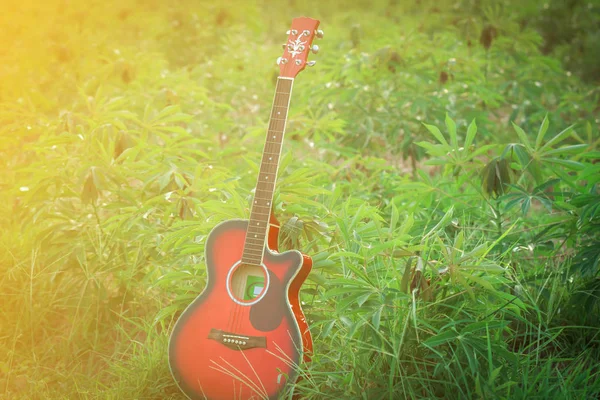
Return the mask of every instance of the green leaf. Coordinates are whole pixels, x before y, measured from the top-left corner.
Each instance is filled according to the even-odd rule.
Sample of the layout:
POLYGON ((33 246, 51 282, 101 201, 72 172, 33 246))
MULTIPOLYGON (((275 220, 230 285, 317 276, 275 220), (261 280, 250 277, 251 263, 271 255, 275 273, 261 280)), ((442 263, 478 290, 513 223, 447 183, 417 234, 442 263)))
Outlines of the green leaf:
POLYGON ((99 193, 96 185, 97 179, 95 175, 95 167, 91 167, 89 172, 84 183, 81 194, 81 199, 83 203, 95 203, 99 197, 99 193))
POLYGON ((530 155, 524 146, 524 145, 517 143, 512 143, 507 145, 501 157, 503 158, 510 152, 512 157, 513 153, 517 158, 521 166, 521 170, 525 170, 527 167, 531 159, 530 155))
POLYGON ((460 330, 461 335, 465 335, 469 333, 473 333, 481 330, 485 330, 486 328, 491 329, 502 329, 509 325, 509 321, 502 320, 493 321, 481 321, 472 323, 467 325, 460 330))
POLYGON ((531 203, 531 198, 529 197, 525 197, 523 200, 522 206, 521 209, 522 213, 524 216, 528 213, 531 203))
POLYGON ((500 371, 502 370, 503 366, 500 366, 493 370, 489 377, 488 385, 492 387, 493 387, 493 384, 499 375, 500 371))
POLYGON ((522 128, 521 128, 513 122, 511 122, 513 127, 522 143, 525 146, 529 153, 533 153, 533 149, 527 137, 527 135, 523 130, 522 128))
POLYGON ((449 117, 448 113, 446 113, 445 122, 450 138, 453 149, 457 151, 458 149, 458 142, 455 122, 449 117))
POLYGON ((356 298, 356 302, 359 307, 363 307, 361 306, 370 298, 373 293, 374 292, 368 292, 356 298))
POLYGON ((400 290, 405 293, 409 293, 409 285, 410 279, 412 275, 412 263, 414 258, 412 257, 410 258, 409 258, 406 264, 405 269, 403 273, 400 286, 400 290))
POLYGON ((540 150, 542 152, 548 148, 552 147, 553 145, 558 143, 566 139, 571 133, 574 126, 575 125, 571 125, 559 133, 547 142, 546 143, 540 150))
POLYGON ((392 209, 390 224, 390 233, 394 232, 395 228, 399 218, 399 213, 397 208, 394 202, 392 201, 391 205, 392 209))
POLYGON ((539 185, 532 190, 532 193, 537 194, 542 193, 548 188, 554 185, 555 185, 561 181, 561 179, 553 178, 555 179, 551 179, 546 182, 539 185))
POLYGON ((557 154, 566 154, 578 152, 590 146, 587 144, 579 144, 575 145, 571 145, 555 149, 550 150, 544 153, 544 156, 552 155, 557 154))
POLYGON ((458 336, 457 332, 453 330, 448 330, 433 336, 424 341, 423 344, 429 347, 436 347, 450 342, 455 340, 458 336))
POLYGON ((448 148, 450 147, 448 143, 440 131, 436 126, 423 123, 424 126, 428 129, 430 133, 432 133, 439 142, 444 145, 448 148))
POLYGON ((545 161, 554 164, 562 165, 563 166, 569 169, 578 170, 582 170, 586 167, 585 166, 584 164, 576 161, 563 159, 553 158, 547 158, 543 160, 545 161))
POLYGON ((443 228, 451 221, 454 209, 454 208, 453 204, 444 215, 440 221, 426 234, 424 235, 422 239, 426 239, 434 233, 443 228))
POLYGON ((548 116, 547 114, 546 114, 539 129, 536 139, 535 147, 537 150, 540 146, 547 131, 549 125, 548 116))
POLYGON ((464 144, 465 149, 468 149, 471 145, 477 132, 477 127, 475 117, 470 124, 467 130, 467 135, 465 141, 465 146, 464 144))
POLYGON ((381 306, 373 313, 371 322, 376 330, 379 330, 380 325, 381 315, 383 310, 383 306, 381 306))

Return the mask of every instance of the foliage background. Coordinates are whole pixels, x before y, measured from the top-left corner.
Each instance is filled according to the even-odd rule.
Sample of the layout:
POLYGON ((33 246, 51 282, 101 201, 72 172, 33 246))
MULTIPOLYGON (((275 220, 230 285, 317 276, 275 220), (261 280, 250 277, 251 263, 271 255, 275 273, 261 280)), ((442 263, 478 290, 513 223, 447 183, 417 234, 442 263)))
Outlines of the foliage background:
POLYGON ((5 399, 182 398, 169 375, 166 353, 168 334, 178 314, 205 287, 204 241, 211 228, 224 219, 247 217, 277 71, 274 63, 292 18, 304 14, 321 20, 325 33, 316 67, 302 73, 296 81, 276 194, 276 213, 283 225, 279 243, 312 254, 315 264, 302 298, 315 340, 315 356, 295 390, 308 398, 597 398, 600 392, 600 265, 598 165, 600 4, 576 0, 482 2, 478 1, 356 1, 350 5, 319 1, 251 2, 65 1, 5 3, 0 18, 0 345, 0 397, 5 399))

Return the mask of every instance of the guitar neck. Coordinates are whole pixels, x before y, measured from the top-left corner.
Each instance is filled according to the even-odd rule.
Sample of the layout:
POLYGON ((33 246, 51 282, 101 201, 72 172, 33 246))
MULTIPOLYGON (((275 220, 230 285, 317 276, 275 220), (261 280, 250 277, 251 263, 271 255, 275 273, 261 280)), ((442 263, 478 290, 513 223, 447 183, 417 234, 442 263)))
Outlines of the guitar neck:
POLYGON ((267 235, 269 219, 272 207, 273 198, 282 145, 293 84, 293 78, 279 77, 277 83, 261 163, 253 200, 242 258, 243 263, 258 265, 262 264, 263 253, 267 235))

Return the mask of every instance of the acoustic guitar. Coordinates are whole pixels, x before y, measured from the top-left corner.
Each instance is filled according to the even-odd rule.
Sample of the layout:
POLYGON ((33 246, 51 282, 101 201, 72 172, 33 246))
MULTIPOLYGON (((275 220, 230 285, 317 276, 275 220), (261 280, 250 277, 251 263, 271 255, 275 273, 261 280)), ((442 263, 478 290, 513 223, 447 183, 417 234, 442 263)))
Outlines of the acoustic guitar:
POLYGON ((210 233, 206 241, 205 256, 208 277, 205 289, 185 310, 176 323, 169 342, 169 362, 172 374, 180 389, 191 399, 276 399, 287 385, 296 382, 300 360, 309 361, 313 342, 299 300, 299 291, 312 267, 311 257, 294 250, 278 253, 278 237, 279 225, 272 212, 273 195, 293 83, 298 73, 316 62, 307 60, 309 51, 318 52, 318 46, 312 44, 314 37, 322 37, 322 31, 317 29, 320 21, 308 18, 294 18, 283 54, 277 61, 280 68, 256 187, 249 220, 230 220, 217 225, 210 233))

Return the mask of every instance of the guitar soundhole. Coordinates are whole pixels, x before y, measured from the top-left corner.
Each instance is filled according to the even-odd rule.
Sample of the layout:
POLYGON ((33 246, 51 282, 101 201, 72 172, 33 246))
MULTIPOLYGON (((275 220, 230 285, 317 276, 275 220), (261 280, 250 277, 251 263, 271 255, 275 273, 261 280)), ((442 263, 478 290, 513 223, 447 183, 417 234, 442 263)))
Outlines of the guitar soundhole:
POLYGON ((265 265, 256 265, 241 263, 237 263, 229 273, 227 285, 228 293, 236 303, 244 305, 250 305, 255 304, 264 296, 269 285, 269 279, 265 265))

